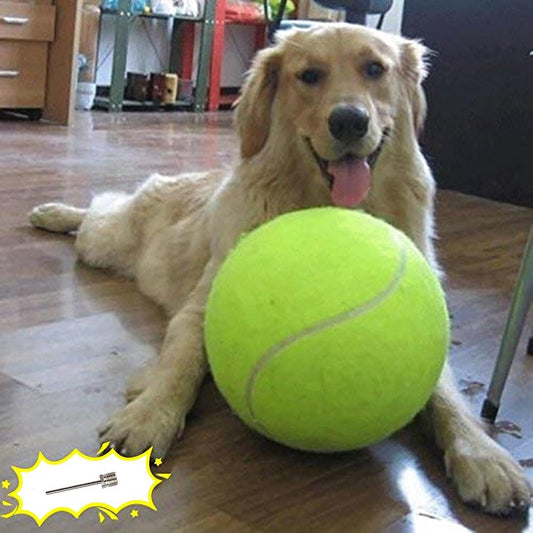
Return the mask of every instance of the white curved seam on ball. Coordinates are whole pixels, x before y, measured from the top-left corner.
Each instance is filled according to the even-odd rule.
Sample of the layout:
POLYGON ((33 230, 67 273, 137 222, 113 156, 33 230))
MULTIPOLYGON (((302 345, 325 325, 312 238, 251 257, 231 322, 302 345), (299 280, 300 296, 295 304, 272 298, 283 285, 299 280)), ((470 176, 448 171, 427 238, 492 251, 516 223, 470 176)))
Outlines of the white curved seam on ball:
POLYGON ((246 392, 246 404, 250 415, 256 425, 260 426, 265 433, 267 429, 262 427, 259 421, 256 420, 253 405, 253 394, 257 379, 260 373, 271 360, 287 347, 293 343, 322 331, 326 329, 369 312, 373 310, 394 292, 402 279, 406 269, 407 261, 407 248, 399 239, 395 230, 391 230, 394 240, 398 242, 399 246, 399 266, 394 277, 386 288, 376 296, 359 306, 327 319, 309 327, 298 333, 290 336, 284 339, 272 347, 262 356, 258 360, 253 368, 247 383, 246 392))

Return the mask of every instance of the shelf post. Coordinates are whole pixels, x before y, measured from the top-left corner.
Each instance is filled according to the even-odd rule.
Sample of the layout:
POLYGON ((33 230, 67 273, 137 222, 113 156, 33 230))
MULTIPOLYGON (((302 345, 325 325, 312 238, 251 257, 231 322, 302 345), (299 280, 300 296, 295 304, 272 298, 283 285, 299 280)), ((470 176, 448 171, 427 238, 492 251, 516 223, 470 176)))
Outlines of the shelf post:
POLYGON ((126 64, 129 33, 129 19, 131 16, 131 4, 132 0, 118 0, 118 11, 116 15, 115 28, 112 73, 109 97, 109 111, 113 112, 117 112, 121 111, 124 97, 125 81, 126 64))

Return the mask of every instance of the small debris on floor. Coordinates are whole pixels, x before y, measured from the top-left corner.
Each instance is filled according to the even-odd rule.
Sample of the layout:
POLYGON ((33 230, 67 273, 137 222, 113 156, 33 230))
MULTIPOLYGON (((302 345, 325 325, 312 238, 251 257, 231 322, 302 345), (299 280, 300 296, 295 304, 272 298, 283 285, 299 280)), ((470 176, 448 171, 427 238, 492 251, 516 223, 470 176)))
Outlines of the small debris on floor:
POLYGON ((485 390, 485 384, 479 381, 462 379, 459 382, 461 386, 461 392, 467 396, 471 397, 475 396, 479 394, 485 390))
POLYGON ((501 433, 510 435, 516 438, 522 438, 522 428, 513 422, 505 420, 503 420, 495 423, 493 427, 495 433, 501 433))

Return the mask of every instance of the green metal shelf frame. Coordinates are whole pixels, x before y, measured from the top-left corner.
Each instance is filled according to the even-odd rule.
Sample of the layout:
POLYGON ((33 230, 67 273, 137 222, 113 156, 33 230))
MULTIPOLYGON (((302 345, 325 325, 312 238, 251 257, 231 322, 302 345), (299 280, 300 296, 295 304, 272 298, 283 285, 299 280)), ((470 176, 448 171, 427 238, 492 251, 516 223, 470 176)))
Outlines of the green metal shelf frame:
MULTIPOLYGON (((139 17, 143 17, 173 20, 172 47, 176 36, 176 22, 197 22, 202 24, 200 38, 200 46, 196 78, 196 85, 191 106, 195 112, 205 112, 207 101, 207 89, 211 57, 215 16, 216 0, 205 0, 204 12, 202 17, 197 18, 182 16, 134 13, 131 8, 133 0, 118 0, 118 7, 116 12, 102 11, 102 14, 112 14, 115 18, 114 45, 113 52, 111 81, 107 106, 107 110, 111 112, 118 112, 123 110, 126 70, 126 65, 130 26, 130 22, 139 17)), ((171 62, 174 55, 171 51, 171 62)))

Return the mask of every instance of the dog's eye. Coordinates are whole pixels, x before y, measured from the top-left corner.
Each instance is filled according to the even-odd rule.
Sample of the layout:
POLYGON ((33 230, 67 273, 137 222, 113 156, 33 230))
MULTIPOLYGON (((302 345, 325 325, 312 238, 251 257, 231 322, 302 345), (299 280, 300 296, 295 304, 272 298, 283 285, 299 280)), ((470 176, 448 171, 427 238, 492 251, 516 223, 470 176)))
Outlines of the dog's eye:
POLYGON ((304 83, 308 85, 314 85, 318 83, 323 77, 323 73, 321 70, 314 68, 310 68, 304 70, 297 75, 297 78, 304 83))
POLYGON ((365 69, 365 73, 369 78, 376 79, 382 76, 385 71, 385 67, 381 63, 376 61, 373 61, 366 64, 365 69))

